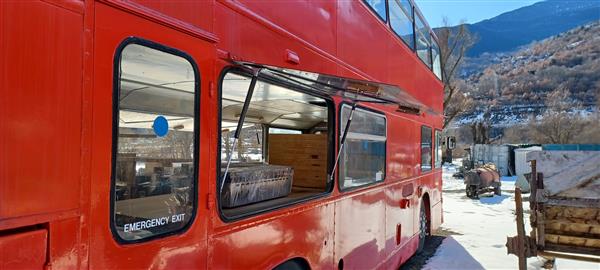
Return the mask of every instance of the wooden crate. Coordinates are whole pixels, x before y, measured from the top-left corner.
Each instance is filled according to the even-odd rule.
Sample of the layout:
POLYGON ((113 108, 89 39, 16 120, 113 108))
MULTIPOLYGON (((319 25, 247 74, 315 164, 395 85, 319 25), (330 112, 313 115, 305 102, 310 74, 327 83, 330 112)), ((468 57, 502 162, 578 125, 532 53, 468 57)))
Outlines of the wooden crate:
POLYGON ((326 134, 269 134, 268 143, 268 149, 269 164, 291 166, 294 170, 293 186, 297 187, 326 189, 327 172, 328 138, 326 134))
POLYGON ((594 207, 579 207, 550 205, 545 205, 544 229, 545 243, 586 248, 596 248, 599 255, 600 253, 600 208, 594 207))

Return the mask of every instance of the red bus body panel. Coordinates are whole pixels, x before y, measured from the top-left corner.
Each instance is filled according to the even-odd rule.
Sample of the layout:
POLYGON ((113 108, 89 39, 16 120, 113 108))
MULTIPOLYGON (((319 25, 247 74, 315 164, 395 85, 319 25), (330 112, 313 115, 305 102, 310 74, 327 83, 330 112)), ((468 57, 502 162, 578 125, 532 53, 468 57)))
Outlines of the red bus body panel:
MULTIPOLYGON (((23 262, 26 267, 115 269, 128 268, 176 269, 181 268, 247 269, 269 269, 292 258, 303 260, 315 269, 335 269, 342 260, 346 269, 395 268, 412 256, 418 246, 418 208, 428 200, 431 230, 438 228, 442 221, 440 168, 421 173, 420 132, 422 124, 441 131, 443 90, 441 83, 410 49, 361 1, 141 1, 76 1, 0 1, 0 83, 3 96, 0 100, 0 247, 30 252, 31 257, 23 262), (316 199, 231 222, 224 221, 215 202, 218 156, 219 86, 220 72, 231 64, 224 58, 396 85, 411 94, 430 109, 418 115, 397 112, 395 106, 365 103, 360 105, 384 114, 387 121, 387 148, 385 181, 347 192, 338 190, 336 178, 333 191, 316 199), (117 48, 127 37, 139 37, 190 54, 198 68, 200 80, 200 112, 197 207, 192 225, 183 232, 135 244, 120 244, 113 236, 110 225, 110 203, 114 59, 117 48)), ((7 263, 11 253, 0 251, 0 266, 13 267, 7 263)), ((343 100, 333 97, 337 114, 343 100)))

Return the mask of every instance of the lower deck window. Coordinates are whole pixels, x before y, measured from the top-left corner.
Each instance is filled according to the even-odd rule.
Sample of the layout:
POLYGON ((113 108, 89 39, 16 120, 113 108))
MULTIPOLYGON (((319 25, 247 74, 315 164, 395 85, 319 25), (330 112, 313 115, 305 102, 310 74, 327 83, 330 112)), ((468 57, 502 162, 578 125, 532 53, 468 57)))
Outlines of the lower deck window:
POLYGON ((327 179, 329 164, 329 118, 330 102, 323 98, 311 95, 259 79, 256 83, 238 140, 234 137, 252 78, 240 72, 229 72, 223 78, 221 88, 221 135, 220 146, 221 152, 220 181, 220 205, 225 216, 231 218, 276 207, 326 192, 328 188, 327 179))
POLYGON ((432 130, 430 127, 422 126, 421 133, 421 170, 422 172, 429 171, 432 169, 432 130))
MULTIPOLYGON (((340 160, 340 188, 344 189, 366 185, 377 182, 383 181, 385 176, 386 146, 386 121, 385 116, 362 109, 355 109, 352 118, 342 152, 340 160)), ((340 138, 342 137, 349 117, 351 112, 351 107, 344 105, 341 111, 341 119, 340 138)))
POLYGON ((437 130, 435 132, 435 168, 441 168, 442 166, 442 138, 441 131, 437 130))
POLYGON ((114 202, 112 212, 113 229, 122 241, 137 241, 151 237, 174 232, 183 228, 191 221, 194 209, 196 149, 197 126, 196 105, 197 74, 190 61, 182 56, 176 55, 143 45, 131 43, 122 48, 116 76, 118 86, 115 98, 115 151, 113 159, 113 194, 114 202))

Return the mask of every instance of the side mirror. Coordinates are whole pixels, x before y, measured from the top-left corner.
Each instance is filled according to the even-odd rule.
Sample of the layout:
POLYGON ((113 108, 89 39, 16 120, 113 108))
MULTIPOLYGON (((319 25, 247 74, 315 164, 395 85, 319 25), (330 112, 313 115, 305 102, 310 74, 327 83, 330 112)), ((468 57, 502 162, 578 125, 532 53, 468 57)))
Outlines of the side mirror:
POLYGON ((447 149, 454 149, 456 146, 456 138, 453 136, 448 136, 450 137, 446 137, 446 145, 447 149))

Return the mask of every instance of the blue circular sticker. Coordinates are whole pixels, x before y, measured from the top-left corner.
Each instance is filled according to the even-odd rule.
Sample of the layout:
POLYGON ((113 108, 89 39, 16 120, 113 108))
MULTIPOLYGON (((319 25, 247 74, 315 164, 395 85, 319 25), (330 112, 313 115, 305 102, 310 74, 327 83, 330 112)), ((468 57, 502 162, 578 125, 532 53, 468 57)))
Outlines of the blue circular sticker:
POLYGON ((154 121, 153 125, 153 129, 156 135, 160 137, 167 135, 168 131, 168 120, 163 116, 158 116, 154 121))

